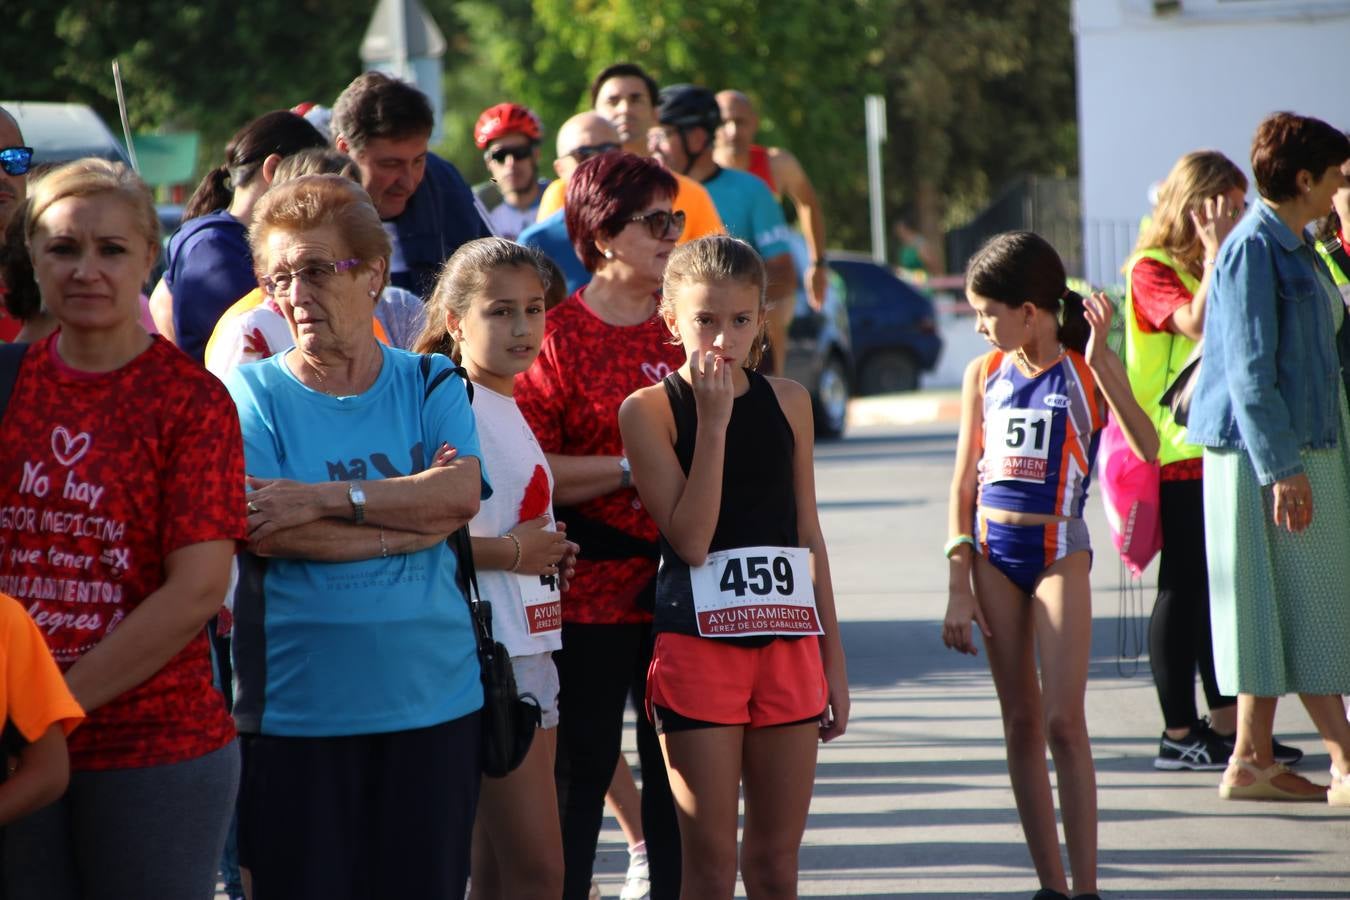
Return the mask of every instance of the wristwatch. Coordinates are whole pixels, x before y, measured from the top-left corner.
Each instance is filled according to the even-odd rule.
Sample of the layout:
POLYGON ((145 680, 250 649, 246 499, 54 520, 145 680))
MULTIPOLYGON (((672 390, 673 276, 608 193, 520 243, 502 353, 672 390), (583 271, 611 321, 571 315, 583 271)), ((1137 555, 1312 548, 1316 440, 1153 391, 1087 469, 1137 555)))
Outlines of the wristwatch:
POLYGON ((362 524, 364 520, 366 501, 366 497, 359 481, 350 481, 348 484, 348 497, 351 503, 353 511, 353 520, 355 524, 362 524))
POLYGON ((621 488, 630 488, 632 483, 631 467, 629 461, 626 456, 620 458, 619 465, 621 472, 621 488))

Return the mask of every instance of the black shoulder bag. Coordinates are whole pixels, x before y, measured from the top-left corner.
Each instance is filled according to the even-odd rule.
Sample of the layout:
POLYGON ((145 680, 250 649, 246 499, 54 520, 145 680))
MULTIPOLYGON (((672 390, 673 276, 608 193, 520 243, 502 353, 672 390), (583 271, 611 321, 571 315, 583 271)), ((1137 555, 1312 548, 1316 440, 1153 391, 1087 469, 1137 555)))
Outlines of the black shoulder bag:
POLYGON ((1160 397, 1161 404, 1171 409, 1174 422, 1185 428, 1188 423, 1190 405, 1198 380, 1202 358, 1203 339, 1196 346, 1173 380, 1160 397))
MULTIPOLYGON (((481 731, 480 750, 482 772, 491 777, 503 777, 520 766, 529 750, 536 730, 541 724, 541 708, 533 694, 519 694, 507 649, 493 637, 491 601, 483 600, 479 594, 469 529, 466 524, 450 536, 448 542, 457 557, 457 583, 468 605, 479 658, 484 701, 481 713, 481 731)), ((453 373, 460 375, 472 404, 473 388, 464 369, 445 369, 432 378, 430 356, 422 355, 420 366, 425 387, 424 402, 436 388, 453 373)))

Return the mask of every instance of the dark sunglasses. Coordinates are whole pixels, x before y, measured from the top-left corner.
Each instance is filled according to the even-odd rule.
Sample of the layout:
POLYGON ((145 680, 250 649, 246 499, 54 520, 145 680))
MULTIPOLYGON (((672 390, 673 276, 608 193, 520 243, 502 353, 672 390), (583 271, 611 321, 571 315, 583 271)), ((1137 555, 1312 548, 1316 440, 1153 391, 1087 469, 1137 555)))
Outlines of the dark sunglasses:
POLYGON ((615 151, 621 148, 617 143, 607 142, 596 145, 586 145, 576 148, 566 155, 575 159, 578 163, 583 162, 595 156, 615 151))
POLYGON ((653 239, 660 240, 672 235, 677 238, 683 233, 686 219, 685 212, 681 210, 672 212, 663 210, 659 210, 632 217, 627 221, 644 223, 653 239))
POLYGON ((485 159, 503 165, 509 157, 517 161, 523 161, 534 153, 534 146, 530 144, 511 147, 502 147, 484 154, 485 159))
POLYGON ((33 148, 24 146, 12 146, 0 149, 0 165, 7 174, 14 176, 26 174, 29 170, 33 154, 33 148))

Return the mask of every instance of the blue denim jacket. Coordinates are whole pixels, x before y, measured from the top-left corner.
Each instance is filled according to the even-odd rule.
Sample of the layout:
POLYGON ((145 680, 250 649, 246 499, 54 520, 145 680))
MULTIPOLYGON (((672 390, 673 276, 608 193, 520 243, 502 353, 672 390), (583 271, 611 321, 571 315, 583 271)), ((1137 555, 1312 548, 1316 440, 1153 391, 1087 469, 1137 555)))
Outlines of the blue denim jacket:
POLYGON ((1260 484, 1266 485, 1303 471, 1299 450, 1335 447, 1338 437, 1340 372, 1332 304, 1341 300, 1313 247, 1293 232, 1259 199, 1223 244, 1212 279, 1205 322, 1203 360, 1190 411, 1188 440, 1210 448, 1246 449, 1260 484))

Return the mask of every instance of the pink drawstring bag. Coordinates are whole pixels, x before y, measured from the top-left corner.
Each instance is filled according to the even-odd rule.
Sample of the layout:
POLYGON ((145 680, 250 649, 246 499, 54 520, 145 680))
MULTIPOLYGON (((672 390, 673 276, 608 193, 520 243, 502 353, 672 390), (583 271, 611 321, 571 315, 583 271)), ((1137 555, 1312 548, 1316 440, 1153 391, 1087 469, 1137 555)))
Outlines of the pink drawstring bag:
POLYGON ((1138 578, 1160 550, 1162 544, 1159 501, 1160 469, 1156 462, 1145 462, 1135 455, 1114 418, 1110 417, 1100 436, 1097 464, 1103 502, 1114 545, 1134 577, 1138 578))

